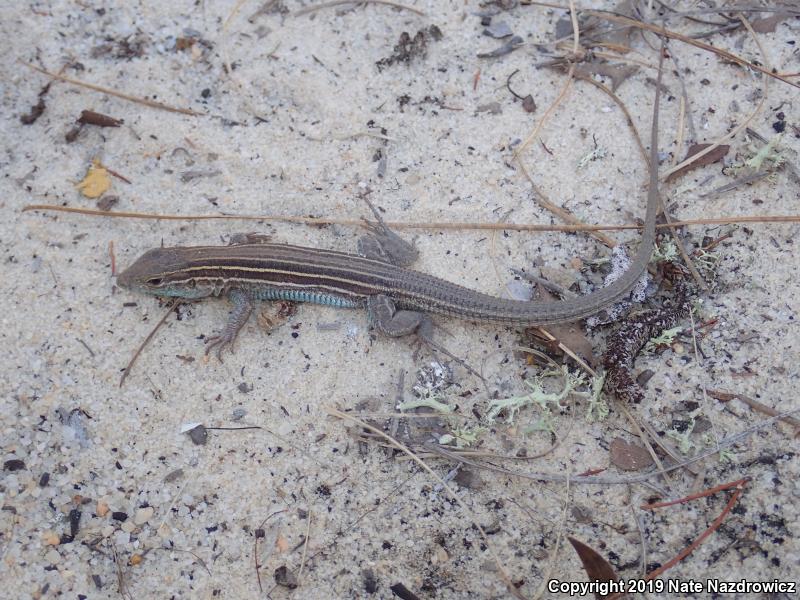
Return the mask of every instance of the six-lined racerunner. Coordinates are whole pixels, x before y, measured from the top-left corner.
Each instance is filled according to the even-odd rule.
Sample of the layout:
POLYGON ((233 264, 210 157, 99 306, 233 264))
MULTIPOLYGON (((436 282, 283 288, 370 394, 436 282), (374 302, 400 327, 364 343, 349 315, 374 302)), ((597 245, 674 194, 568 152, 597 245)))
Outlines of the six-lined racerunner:
POLYGON ((555 302, 530 302, 494 297, 406 267, 417 256, 407 243, 386 228, 374 209, 378 222, 368 224, 373 234, 359 240, 359 255, 312 248, 270 243, 250 243, 250 237, 226 246, 167 247, 149 250, 118 276, 117 283, 122 287, 152 295, 196 299, 212 296, 227 296, 235 306, 226 326, 218 335, 207 339, 207 351, 218 345, 218 354, 232 342, 249 317, 254 300, 284 300, 315 303, 344 308, 367 308, 372 324, 388 336, 401 336, 416 332, 424 339, 430 339, 431 324, 428 314, 435 313, 476 321, 536 326, 576 320, 593 315, 627 295, 646 269, 655 239, 655 223, 658 205, 657 153, 659 94, 657 85, 651 134, 649 191, 641 243, 629 267, 621 277, 609 285, 585 296, 555 302))

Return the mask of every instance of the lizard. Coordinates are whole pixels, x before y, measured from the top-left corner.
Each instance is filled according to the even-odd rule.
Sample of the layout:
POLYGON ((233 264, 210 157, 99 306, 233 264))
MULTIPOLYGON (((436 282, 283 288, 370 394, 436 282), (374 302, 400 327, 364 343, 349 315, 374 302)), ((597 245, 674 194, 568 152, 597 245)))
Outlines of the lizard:
POLYGON ((283 300, 315 303, 341 308, 365 308, 374 327, 385 335, 396 337, 417 333, 423 341, 431 341, 432 323, 429 314, 440 314, 474 321, 529 326, 545 325, 573 321, 592 316, 628 295, 647 268, 655 241, 655 227, 658 208, 658 129, 661 71, 659 67, 653 111, 650 145, 650 173, 646 210, 640 244, 627 270, 614 282, 587 295, 551 302, 513 300, 492 296, 407 267, 416 259, 416 250, 388 228, 372 205, 377 222, 366 222, 371 234, 358 240, 358 254, 300 246, 265 242, 252 236, 238 236, 228 245, 162 247, 149 250, 117 276, 117 284, 123 288, 151 295, 195 299, 226 295, 234 305, 227 324, 219 333, 206 339, 206 354, 216 347, 219 359, 224 348, 231 345, 249 318, 256 300, 283 300))

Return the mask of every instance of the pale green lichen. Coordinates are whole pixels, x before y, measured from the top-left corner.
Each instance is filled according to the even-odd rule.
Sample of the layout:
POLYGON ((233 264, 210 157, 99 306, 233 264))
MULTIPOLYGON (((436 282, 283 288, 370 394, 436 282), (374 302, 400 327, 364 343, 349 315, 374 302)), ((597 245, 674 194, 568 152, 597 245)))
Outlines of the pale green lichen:
POLYGON ((747 148, 755 154, 743 164, 756 172, 760 171, 766 162, 771 162, 770 169, 773 170, 779 168, 786 160, 777 149, 783 136, 783 133, 779 133, 770 140, 762 147, 758 149, 751 144, 747 148))
POLYGON ((521 432, 525 435, 542 431, 551 433, 555 433, 554 422, 553 423, 552 413, 547 409, 536 421, 522 428, 521 432))
MULTIPOLYGON (((720 448, 718 453, 719 461, 722 463, 732 463, 734 459, 734 453, 728 448, 720 448)), ((703 435, 703 444, 705 448, 713 448, 719 446, 717 439, 710 432, 703 435)))
POLYGON ((752 144, 747 145, 747 150, 751 153, 751 157, 746 160, 742 163, 731 167, 726 171, 736 174, 742 173, 755 174, 762 172, 775 173, 786 161, 785 157, 781 154, 779 148, 783 133, 779 133, 760 148, 752 144))
POLYGON ((714 279, 716 275, 716 268, 720 258, 716 253, 708 252, 702 249, 698 249, 695 253, 693 260, 696 269, 707 279, 714 279))
POLYGON ((439 437, 438 442, 441 445, 452 445, 459 449, 468 448, 476 443, 481 435, 487 431, 487 428, 480 426, 474 428, 462 427, 457 428, 448 433, 439 437))
POLYGON ((582 372, 570 372, 566 365, 556 369, 550 370, 524 383, 531 390, 527 394, 491 401, 487 415, 487 421, 492 422, 505 410, 507 423, 512 424, 518 412, 528 406, 537 406, 540 412, 535 421, 522 428, 523 434, 539 431, 554 431, 553 415, 555 411, 562 412, 567 408, 562 402, 571 395, 587 400, 586 420, 603 420, 609 413, 609 408, 602 396, 604 376, 596 376, 590 382, 582 372), (564 382, 563 386, 558 392, 545 392, 544 387, 544 379, 558 375, 564 382), (585 391, 580 389, 588 385, 590 389, 585 391))
POLYGON ((602 396, 602 391, 605 380, 605 374, 593 377, 591 383, 591 390, 586 397, 587 399, 587 413, 586 418, 590 421, 602 421, 607 417, 610 411, 609 407, 602 396))
POLYGON ((596 147, 582 158, 579 160, 577 167, 579 169, 585 168, 588 163, 594 161, 604 158, 607 154, 606 150, 601 147, 596 147))
POLYGON ((506 411, 506 423, 512 423, 518 411, 529 405, 537 405, 544 411, 549 410, 548 405, 555 405, 561 410, 565 409, 560 403, 578 388, 586 383, 583 373, 574 373, 569 371, 565 365, 560 368, 548 371, 524 383, 530 390, 529 394, 491 401, 486 420, 493 422, 501 412, 506 411), (545 392, 543 387, 544 379, 558 374, 564 378, 564 386, 560 391, 552 393, 545 392))
POLYGON ((725 448, 727 449, 720 449, 719 454, 719 461, 722 463, 734 463, 734 454, 732 450, 725 448))
POLYGON ((453 412, 452 407, 438 399, 435 395, 427 397, 410 400, 402 403, 397 406, 398 410, 402 412, 419 408, 430 408, 430 409, 443 414, 449 414, 453 412))
POLYGON ((669 239, 660 244, 656 244, 654 252, 651 258, 651 262, 657 263, 662 262, 675 262, 678 260, 679 254, 677 246, 671 239, 669 239))
POLYGON ((673 344, 678 333, 679 333, 685 328, 682 326, 677 326, 672 328, 664 330, 657 336, 650 339, 645 346, 644 351, 647 352, 653 352, 662 347, 668 347, 673 344))
POLYGON ((696 444, 690 439, 696 424, 696 417, 702 412, 701 408, 697 408, 697 409, 688 414, 689 421, 685 431, 681 432, 674 428, 666 432, 666 435, 670 438, 676 441, 678 445, 678 449, 682 454, 686 455, 696 447, 696 444))

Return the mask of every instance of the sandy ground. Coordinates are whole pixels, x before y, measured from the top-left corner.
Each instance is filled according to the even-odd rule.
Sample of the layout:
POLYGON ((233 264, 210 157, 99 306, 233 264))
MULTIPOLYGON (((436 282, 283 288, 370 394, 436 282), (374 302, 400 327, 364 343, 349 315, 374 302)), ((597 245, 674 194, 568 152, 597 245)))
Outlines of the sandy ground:
MULTIPOLYGON (((433 360, 405 340, 384 339, 370 330, 364 313, 303 305, 288 322, 268 332, 254 317, 223 364, 204 358, 202 339, 223 323, 228 305, 216 300, 192 305, 169 319, 119 389, 120 372, 165 309, 154 300, 117 289, 111 276, 110 243, 121 268, 152 246, 221 243, 229 233, 257 230, 280 241, 353 251, 359 228, 237 222, 144 221, 20 212, 31 202, 96 207, 75 188, 94 158, 130 181, 111 178, 116 210, 177 214, 272 214, 357 219, 368 214, 357 196, 367 188, 388 219, 403 221, 481 221, 556 222, 536 201, 512 156, 565 84, 564 73, 537 68, 565 12, 526 5, 495 15, 526 43, 502 58, 477 58, 505 43, 484 35, 476 2, 419 2, 425 16, 385 6, 335 7, 295 17, 304 4, 287 0, 258 15, 259 3, 161 2, 2 3, 2 92, 2 380, 0 574, 6 598, 253 598, 382 598, 391 598, 399 583, 421 598, 509 598, 493 553, 527 599, 549 580, 588 581, 566 535, 598 549, 623 579, 635 579, 672 559, 722 513, 731 491, 649 513, 636 507, 658 494, 643 485, 594 486, 538 482, 464 466, 450 482, 463 507, 427 472, 375 445, 359 443, 326 409, 392 412, 399 397, 413 399, 418 372, 433 360), (48 79, 17 60, 204 115, 170 113, 58 81, 43 95, 45 110, 31 125, 21 124, 48 79), (391 55, 402 33, 426 32, 427 51, 406 64, 375 65, 391 55), (123 128, 84 127, 70 144, 64 138, 85 108, 125 120, 123 128), (182 431, 190 423, 246 430, 211 430, 200 446, 182 431), (296 590, 274 584, 282 566, 300 582, 296 590), (513 72, 512 89, 539 107, 529 114, 505 86, 513 72), (492 546, 488 549, 475 524, 482 525, 492 546)), ((691 454, 767 419, 736 400, 721 404, 704 391, 717 388, 747 395, 781 411, 798 407, 797 224, 690 227, 683 238, 691 251, 705 240, 731 233, 715 250, 716 278, 694 320, 707 323, 697 354, 687 333, 665 351, 640 357, 636 371, 652 370, 645 402, 631 410, 672 443, 694 414, 696 427, 682 440, 691 454)), ((722 527, 664 577, 675 581, 732 579, 796 581, 800 566, 797 445, 789 425, 770 425, 696 467, 700 474, 674 473, 669 488, 673 498, 747 476, 752 478, 722 527)), ((522 156, 538 187, 586 223, 628 222, 643 215, 645 169, 619 108, 597 89, 579 82, 522 156), (598 147, 598 159, 576 166, 598 147)), ((606 248, 584 235, 472 231, 417 231, 420 269, 486 292, 505 296, 515 266, 588 291, 600 280, 578 260, 606 257, 606 248)), ((560 439, 558 448, 539 460, 497 462, 508 469, 573 475, 608 467, 611 440, 637 441, 630 423, 614 404, 604 421, 587 420, 584 398, 550 420, 556 434, 523 431, 543 416, 535 406, 522 409, 513 424, 485 422, 490 399, 478 380, 453 364, 454 383, 439 395, 475 430, 474 414, 482 418, 479 448, 509 455, 536 455, 560 439)), ((679 60, 695 130, 677 147, 680 86, 669 63, 660 148, 663 169, 685 155, 688 142, 710 142, 744 121, 761 100, 767 79, 674 41, 669 49, 679 60)), ((675 218, 798 213, 798 188, 786 171, 713 199, 701 195, 736 178, 715 163, 664 186, 675 218)), ((516 329, 437 319, 443 344, 483 371, 494 398, 522 395, 538 370, 512 351, 521 341, 516 329)), ((797 18, 759 36, 767 59, 744 30, 712 38, 714 44, 788 74, 800 71, 797 18)), ((797 89, 770 80, 767 100, 750 125, 770 140, 784 120, 783 157, 799 165, 797 89)), ((617 89, 640 131, 649 131, 655 71, 645 66, 617 89)), ((655 53, 636 33, 631 60, 653 66, 655 53)), ((753 155, 741 134, 724 161, 730 167, 753 155)), ((430 460, 437 476, 452 475, 453 463, 430 460)), ((599 356, 606 327, 591 334, 599 356)), ((624 243, 637 237, 628 232, 611 234, 624 243)), ((611 465, 605 475, 630 476, 611 465)))

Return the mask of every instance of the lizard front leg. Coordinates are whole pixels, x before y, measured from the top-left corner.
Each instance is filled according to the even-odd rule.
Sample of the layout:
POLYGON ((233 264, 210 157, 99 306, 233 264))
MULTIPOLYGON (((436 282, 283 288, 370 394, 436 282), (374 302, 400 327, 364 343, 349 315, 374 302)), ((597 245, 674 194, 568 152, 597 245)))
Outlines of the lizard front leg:
POLYGON ((215 335, 207 338, 205 343, 207 344, 205 354, 208 355, 213 348, 217 347, 217 357, 222 363, 222 351, 227 346, 231 346, 231 352, 233 352, 233 343, 238 334, 249 318, 253 308, 253 304, 249 295, 241 290, 233 289, 228 293, 228 297, 233 304, 233 309, 230 314, 227 324, 222 331, 215 335))
POLYGON ((358 252, 360 256, 389 263, 403 267, 411 265, 418 258, 418 252, 415 247, 388 228, 376 208, 368 199, 364 198, 376 218, 375 223, 365 219, 365 225, 370 233, 358 239, 358 252))

